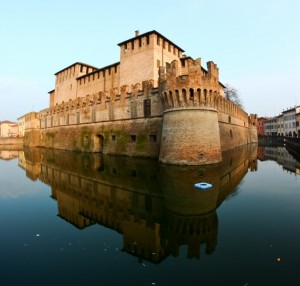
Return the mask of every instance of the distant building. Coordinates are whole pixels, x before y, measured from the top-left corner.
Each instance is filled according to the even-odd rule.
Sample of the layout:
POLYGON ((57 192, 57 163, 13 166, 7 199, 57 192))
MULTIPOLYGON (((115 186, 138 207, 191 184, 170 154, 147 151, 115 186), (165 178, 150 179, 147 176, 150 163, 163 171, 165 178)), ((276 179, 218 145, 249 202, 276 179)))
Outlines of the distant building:
POLYGON ((258 119, 257 132, 258 136, 262 136, 265 135, 265 126, 264 128, 265 121, 269 118, 263 117, 259 117, 258 119))
POLYGON ((284 117, 282 113, 281 115, 277 116, 277 135, 280 136, 284 136, 285 132, 284 131, 284 117))
POLYGON ((296 115, 296 126, 297 136, 300 137, 300 112, 297 112, 296 115))
POLYGON ((296 113, 297 115, 300 111, 300 106, 295 106, 297 107, 291 108, 282 112, 284 119, 284 135, 286 136, 293 137, 297 137, 296 118, 296 113))
POLYGON ((18 133, 20 137, 24 137, 25 131, 25 116, 23 116, 17 119, 18 121, 18 133))
POLYGON ((277 117, 275 117, 267 119, 264 123, 265 135, 268 136, 277 136, 277 117))
POLYGON ((12 122, 7 120, 5 121, 0 122, 0 137, 17 137, 18 135, 18 125, 14 122, 12 122))
POLYGON ((281 136, 296 137, 300 137, 300 106, 296 106, 285 110, 279 115, 275 117, 269 118, 262 117, 258 118, 257 134, 261 136, 265 135, 266 136, 281 136))

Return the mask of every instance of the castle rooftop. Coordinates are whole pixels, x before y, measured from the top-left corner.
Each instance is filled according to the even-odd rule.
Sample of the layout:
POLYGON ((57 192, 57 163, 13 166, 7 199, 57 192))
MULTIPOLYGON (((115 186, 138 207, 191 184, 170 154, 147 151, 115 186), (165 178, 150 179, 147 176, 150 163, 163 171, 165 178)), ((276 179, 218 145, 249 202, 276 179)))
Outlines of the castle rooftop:
POLYGON ((140 38, 151 35, 151 34, 155 34, 164 40, 168 42, 174 46, 179 50, 182 52, 184 52, 184 50, 178 46, 161 34, 155 30, 154 30, 141 34, 137 33, 135 37, 129 39, 118 44, 120 46, 124 45, 125 44, 133 41, 140 38))
POLYGON ((76 62, 74 63, 69 66, 68 66, 65 68, 55 73, 54 75, 56 75, 70 68, 79 64, 80 65, 87 67, 92 68, 96 70, 98 70, 98 68, 91 65, 80 62, 76 62))

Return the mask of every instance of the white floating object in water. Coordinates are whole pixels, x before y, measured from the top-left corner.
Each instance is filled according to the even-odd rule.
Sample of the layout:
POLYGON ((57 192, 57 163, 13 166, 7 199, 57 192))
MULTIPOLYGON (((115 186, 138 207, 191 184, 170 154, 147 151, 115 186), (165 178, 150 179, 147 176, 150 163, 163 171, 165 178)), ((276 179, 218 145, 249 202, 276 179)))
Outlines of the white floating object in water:
POLYGON ((208 189, 212 187, 212 184, 211 184, 204 182, 199 182, 201 183, 196 183, 195 186, 196 188, 203 189, 203 190, 208 189))

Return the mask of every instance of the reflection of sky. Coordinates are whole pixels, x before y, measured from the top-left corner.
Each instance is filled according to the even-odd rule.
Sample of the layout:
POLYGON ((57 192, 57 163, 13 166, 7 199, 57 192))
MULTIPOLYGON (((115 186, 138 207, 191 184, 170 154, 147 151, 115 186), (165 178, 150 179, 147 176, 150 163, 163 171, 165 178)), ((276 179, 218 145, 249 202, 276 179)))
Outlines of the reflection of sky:
POLYGON ((271 161, 266 161, 264 162, 258 162, 258 166, 259 170, 255 174, 251 174, 255 177, 251 181, 251 187, 253 191, 257 191, 261 194, 265 195, 266 194, 282 194, 283 191, 287 194, 294 191, 293 186, 296 187, 297 182, 300 183, 300 178, 295 174, 283 169, 283 167, 271 161), (291 174, 286 176, 286 173, 291 174))
POLYGON ((31 181, 27 178, 24 170, 15 166, 19 165, 18 164, 18 159, 14 159, 9 161, 4 161, 0 160, 0 199, 5 198, 17 198, 21 196, 32 196, 38 193, 41 188, 42 183, 38 181, 34 182, 31 181))

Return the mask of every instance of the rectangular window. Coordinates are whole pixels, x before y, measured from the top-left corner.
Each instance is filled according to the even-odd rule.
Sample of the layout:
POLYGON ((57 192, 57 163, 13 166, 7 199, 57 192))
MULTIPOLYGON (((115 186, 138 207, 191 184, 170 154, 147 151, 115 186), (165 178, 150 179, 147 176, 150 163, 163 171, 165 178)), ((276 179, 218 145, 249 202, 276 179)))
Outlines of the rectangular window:
POLYGON ((76 123, 79 124, 80 122, 80 112, 77 112, 76 115, 76 123))
POLYGON ((158 35, 157 38, 157 45, 160 45, 160 39, 158 35))
POLYGON ((149 35, 147 35, 146 40, 147 41, 147 45, 149 45, 150 41, 150 39, 149 35))
POLYGON ((136 101, 131 102, 131 106, 130 104, 131 110, 130 110, 131 112, 131 118, 137 118, 137 105, 136 101))
POLYGON ((152 134, 154 135, 149 135, 150 142, 155 143, 156 143, 156 135, 152 134))
POLYGON ((160 60, 157 60, 157 68, 161 67, 160 66, 160 60))
POLYGON ((117 136, 113 135, 111 137, 112 142, 116 142, 116 137, 117 136))
POLYGON ((145 99, 144 102, 144 117, 150 117, 151 115, 151 99, 145 99))
POLYGON ((96 122, 96 112, 95 108, 92 108, 92 122, 96 122))
POLYGON ((130 139, 132 143, 135 143, 136 141, 136 135, 130 135, 130 139))

